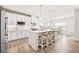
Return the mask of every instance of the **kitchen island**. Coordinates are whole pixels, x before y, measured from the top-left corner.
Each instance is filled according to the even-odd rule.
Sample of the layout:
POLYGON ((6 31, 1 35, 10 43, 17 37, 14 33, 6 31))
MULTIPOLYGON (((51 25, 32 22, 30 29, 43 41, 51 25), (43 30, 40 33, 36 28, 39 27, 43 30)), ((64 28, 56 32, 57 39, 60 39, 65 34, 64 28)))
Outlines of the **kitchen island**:
POLYGON ((28 33, 29 43, 32 48, 37 51, 39 48, 39 46, 42 46, 43 47, 47 45, 48 47, 48 44, 53 42, 55 38, 55 30, 35 30, 33 31, 32 30, 28 31, 28 33))

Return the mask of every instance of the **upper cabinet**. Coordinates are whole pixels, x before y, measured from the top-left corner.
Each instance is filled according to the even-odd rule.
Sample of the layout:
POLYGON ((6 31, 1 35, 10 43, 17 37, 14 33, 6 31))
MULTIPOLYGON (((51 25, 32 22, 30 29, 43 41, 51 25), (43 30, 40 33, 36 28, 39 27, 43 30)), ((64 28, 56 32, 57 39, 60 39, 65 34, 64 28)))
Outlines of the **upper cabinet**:
POLYGON ((31 17, 25 16, 25 18, 26 26, 30 26, 31 21, 31 17))
POLYGON ((23 15, 18 15, 18 21, 25 21, 25 16, 23 15))
POLYGON ((8 18, 8 25, 16 25, 17 23, 16 24, 17 18, 18 20, 17 14, 10 13, 6 12, 8 13, 6 14, 8 18))

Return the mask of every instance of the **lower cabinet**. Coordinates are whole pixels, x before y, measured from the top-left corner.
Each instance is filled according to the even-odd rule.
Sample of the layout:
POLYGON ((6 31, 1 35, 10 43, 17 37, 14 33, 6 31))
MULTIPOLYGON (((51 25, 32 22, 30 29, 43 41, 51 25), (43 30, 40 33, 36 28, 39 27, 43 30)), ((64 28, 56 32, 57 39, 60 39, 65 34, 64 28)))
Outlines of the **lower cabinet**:
POLYGON ((24 30, 22 33, 22 38, 25 38, 26 36, 26 32, 24 30))
POLYGON ((28 32, 26 31, 15 31, 13 32, 8 32, 8 41, 19 39, 28 37, 28 32))
POLYGON ((1 53, 6 53, 6 45, 5 44, 1 44, 1 53))
POLYGON ((17 39, 21 39, 22 38, 22 34, 19 30, 17 33, 17 39))
POLYGON ((15 31, 16 32, 12 32, 12 37, 11 38, 12 40, 16 40, 17 38, 17 32, 15 31))

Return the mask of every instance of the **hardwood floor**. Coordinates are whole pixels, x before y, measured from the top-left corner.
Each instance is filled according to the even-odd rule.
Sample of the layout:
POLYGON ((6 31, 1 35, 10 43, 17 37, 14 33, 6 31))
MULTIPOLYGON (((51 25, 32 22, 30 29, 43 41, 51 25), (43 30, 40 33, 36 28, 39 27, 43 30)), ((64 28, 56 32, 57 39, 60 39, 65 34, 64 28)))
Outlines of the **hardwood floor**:
MULTIPOLYGON (((59 40, 54 44, 56 45, 51 44, 49 47, 44 49, 44 53, 79 53, 79 41, 72 40, 68 40, 64 39, 66 40, 59 40)), ((37 52, 32 49, 31 46, 29 46, 28 42, 26 40, 22 39, 23 40, 11 41, 13 42, 8 42, 7 51, 9 53, 39 53, 41 51, 37 51, 37 52)))
POLYGON ((29 45, 27 41, 23 39, 21 40, 17 40, 9 42, 8 43, 7 48, 7 52, 10 53, 33 53, 34 51, 29 45))
POLYGON ((51 45, 48 50, 48 51, 45 52, 52 53, 79 53, 79 41, 71 40, 60 40, 56 42, 55 45, 51 47, 51 45))

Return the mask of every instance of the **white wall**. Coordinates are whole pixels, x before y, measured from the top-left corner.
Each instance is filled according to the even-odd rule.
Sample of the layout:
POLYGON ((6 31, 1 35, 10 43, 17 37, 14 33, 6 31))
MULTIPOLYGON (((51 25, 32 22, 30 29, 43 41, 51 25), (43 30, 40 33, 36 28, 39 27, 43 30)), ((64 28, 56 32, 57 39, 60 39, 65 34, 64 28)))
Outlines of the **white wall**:
POLYGON ((79 42, 79 9, 75 10, 75 40, 78 40, 79 42))

